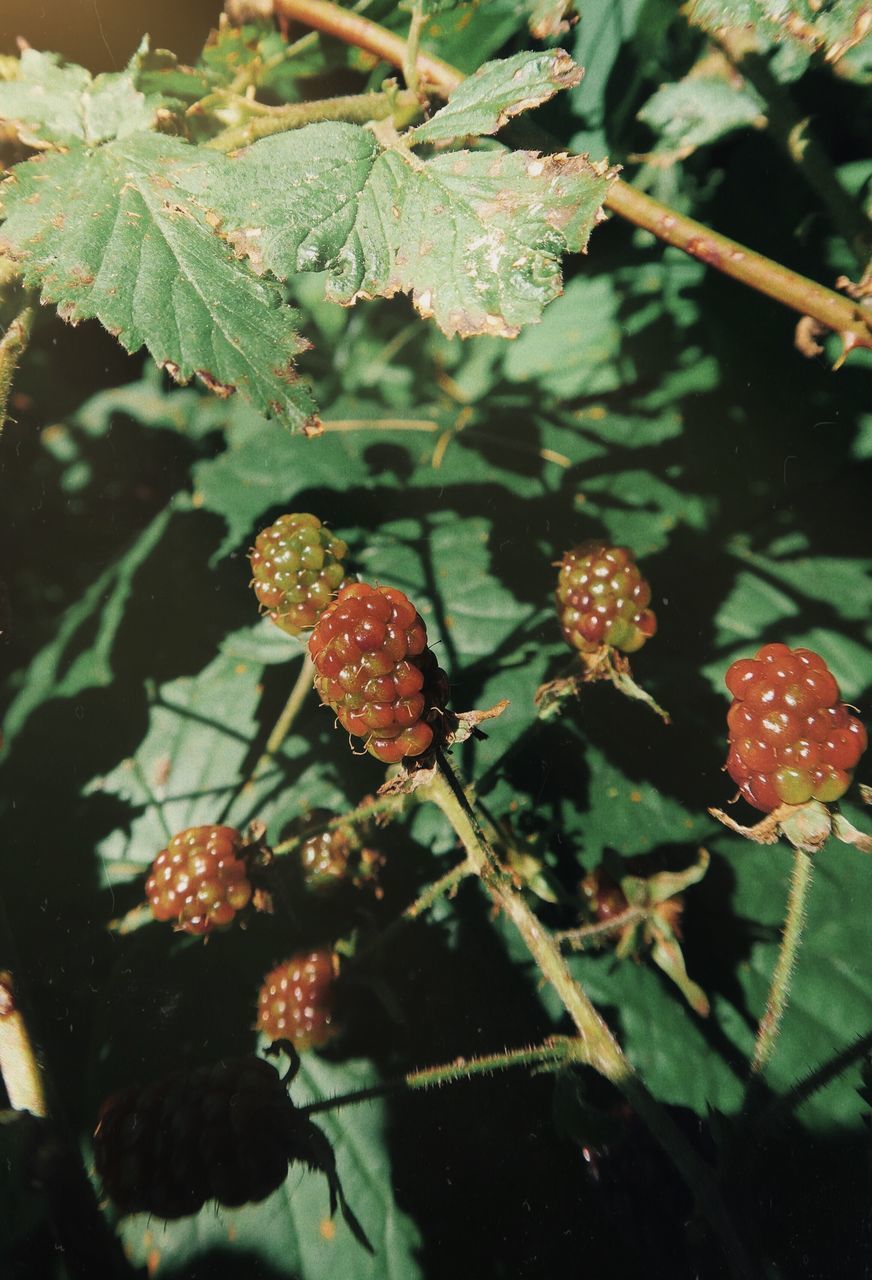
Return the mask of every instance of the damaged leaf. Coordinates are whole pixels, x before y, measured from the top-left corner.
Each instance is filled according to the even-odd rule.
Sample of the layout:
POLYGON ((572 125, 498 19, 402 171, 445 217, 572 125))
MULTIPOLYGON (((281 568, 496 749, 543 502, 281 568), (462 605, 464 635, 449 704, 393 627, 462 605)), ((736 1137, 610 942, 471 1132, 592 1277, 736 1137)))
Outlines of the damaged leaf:
POLYGON ((168 136, 144 133, 126 140, 117 140, 88 155, 81 150, 42 156, 16 167, 0 190, 5 221, 0 228, 0 247, 17 261, 27 286, 41 289, 43 301, 57 303, 61 317, 73 323, 95 316, 131 352, 145 345, 156 361, 182 383, 195 376, 221 396, 238 389, 261 410, 281 417, 291 426, 302 426, 314 413, 308 390, 294 381, 290 360, 307 346, 295 331, 295 313, 286 306, 279 285, 260 278, 221 241, 203 208, 190 195, 190 187, 229 184, 232 180, 231 163, 216 153, 196 150, 168 136))
POLYGON ((495 134, 513 117, 546 102, 560 90, 574 87, 580 83, 583 72, 562 49, 544 52, 525 52, 506 59, 487 63, 452 91, 447 105, 436 113, 430 120, 411 131, 409 139, 413 144, 450 141, 454 138, 495 134))
POLYGON ((18 78, 0 83, 0 120, 13 123, 22 143, 40 149, 56 146, 95 145, 155 127, 163 100, 159 95, 142 93, 137 85, 140 62, 148 53, 147 38, 121 73, 105 73, 94 77, 84 67, 63 62, 59 55, 27 48, 21 54, 18 78))
POLYGON ((545 305, 562 291, 561 256, 567 251, 584 251, 614 172, 579 156, 497 151, 457 151, 422 160, 399 142, 383 148, 372 131, 345 124, 319 124, 259 141, 240 156, 233 190, 247 195, 222 199, 223 232, 238 251, 283 280, 300 271, 328 271, 327 299, 344 304, 408 291, 420 315, 433 318, 447 336, 483 334, 513 338, 524 324, 538 320, 545 305))

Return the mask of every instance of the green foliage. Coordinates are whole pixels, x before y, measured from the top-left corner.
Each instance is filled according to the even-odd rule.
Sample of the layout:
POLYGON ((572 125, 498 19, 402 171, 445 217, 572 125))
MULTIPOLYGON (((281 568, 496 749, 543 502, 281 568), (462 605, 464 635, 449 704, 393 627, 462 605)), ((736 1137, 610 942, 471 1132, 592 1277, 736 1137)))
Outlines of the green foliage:
MULTIPOLYGON (((772 1276, 861 1272, 863 1120, 859 1058, 849 1056, 762 1140, 755 1129, 796 1083, 846 1050, 872 1027, 872 969, 865 913, 872 863, 835 839, 818 855, 806 937, 759 1110, 743 1120, 746 1073, 777 953, 791 860, 786 846, 755 847, 718 827, 706 808, 728 803, 724 673, 731 660, 775 639, 821 652, 868 723, 871 637, 867 506, 870 428, 864 366, 801 360, 786 313, 611 219, 561 282, 562 255, 585 246, 610 180, 604 157, 677 148, 687 163, 623 173, 822 280, 839 250, 814 200, 761 130, 726 131, 745 89, 718 108, 725 82, 689 74, 708 49, 670 3, 586 3, 572 38, 583 81, 561 51, 525 51, 530 4, 495 0, 433 14, 424 44, 469 67, 500 54, 420 126, 321 121, 225 155, 200 143, 218 130, 208 97, 253 87, 264 103, 308 98, 312 73, 351 60, 318 37, 296 52, 273 30, 220 27, 194 68, 143 50, 134 70, 94 79, 39 54, 0 88, 0 111, 46 153, 16 163, 4 186, 1 237, 32 284, 71 318, 95 317, 194 387, 117 352, 93 326, 43 325, 22 368, 0 474, 9 610, 4 612, 3 900, 59 1100, 85 1150, 104 1094, 182 1065, 254 1050, 253 1010, 261 975, 293 950, 342 941, 349 984, 344 1032, 323 1054, 307 1053, 292 1098, 317 1101, 433 1063, 535 1042, 571 1027, 511 924, 471 882, 414 924, 392 926, 417 893, 458 860, 456 836, 433 805, 419 805, 366 836, 386 857, 380 899, 350 888, 328 904, 301 897, 286 859, 278 859, 274 908, 202 946, 157 924, 106 932, 143 902, 143 873, 170 833, 197 822, 264 820, 273 846, 293 836, 312 809, 342 814, 376 791, 385 776, 309 698, 273 760, 248 781, 300 669, 304 646, 257 616, 245 555, 259 530, 283 511, 314 511, 350 545, 353 569, 414 599, 459 708, 510 706, 452 754, 471 780, 542 925, 566 931, 583 920, 579 881, 605 861, 632 892, 686 887, 678 968, 673 936, 661 932, 663 971, 602 946, 567 958, 656 1099, 678 1109, 719 1169, 739 1231, 772 1276), (538 719, 533 694, 573 662, 553 615, 554 563, 568 546, 599 536, 632 546, 653 589, 659 632, 634 659, 634 677, 673 713, 669 727, 604 685, 590 685, 551 722, 538 719), (594 162, 521 152, 482 138, 538 102, 562 146, 593 147, 594 162), (319 405, 324 434, 288 436, 267 415, 302 425, 319 405), (97 96, 108 110, 93 134, 81 104, 97 96), (35 114, 32 76, 59 89, 35 114), (176 136, 155 129, 157 109, 167 112, 176 136), (292 355, 309 384, 285 378, 292 355), (399 292, 438 322, 421 324, 399 292), (217 381, 243 396, 210 395, 217 381)), ((582 1255, 592 1275, 720 1274, 716 1247, 701 1237, 685 1251, 688 1200, 634 1118, 610 1095, 587 1106, 610 1122, 557 1138, 551 1124, 552 1080, 517 1074, 320 1114, 350 1203, 377 1251, 369 1257, 339 1217, 329 1226, 326 1180, 297 1166, 268 1201, 165 1225, 134 1217, 119 1224, 134 1261, 181 1280, 204 1272, 298 1277, 571 1275, 582 1255), (600 1129, 610 1134, 595 1183, 585 1172, 600 1129)), ((821 121, 839 123, 845 85, 813 79, 821 121)), ((868 169, 848 133, 842 154, 859 194, 868 169)), ((31 1200, 18 1238, 49 1239, 31 1200)), ((589 1072, 561 1075, 557 1094, 587 1090, 589 1072)), ((400 32, 409 14, 381 5, 400 32)))

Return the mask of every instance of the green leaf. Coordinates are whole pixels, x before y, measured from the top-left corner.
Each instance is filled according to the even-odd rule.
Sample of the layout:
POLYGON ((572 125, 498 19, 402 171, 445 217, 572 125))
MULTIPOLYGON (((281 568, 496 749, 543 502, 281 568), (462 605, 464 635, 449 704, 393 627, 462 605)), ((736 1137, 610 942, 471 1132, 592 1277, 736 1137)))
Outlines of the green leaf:
POLYGON ((421 315, 434 317, 445 334, 515 336, 524 324, 538 319, 545 304, 561 292, 560 258, 566 250, 583 251, 598 217, 612 174, 605 165, 593 165, 586 158, 518 152, 455 152, 422 161, 399 142, 383 150, 370 131, 344 124, 320 124, 255 143, 237 160, 238 191, 258 191, 257 199, 222 199, 223 232, 234 246, 283 280, 298 271, 328 269, 327 297, 341 304, 408 291, 421 315))
POLYGON ((618 317, 621 299, 610 276, 580 277, 570 281, 563 295, 547 308, 540 325, 526 329, 506 351, 504 365, 506 375, 513 382, 537 382, 548 396, 562 401, 583 395, 594 396, 613 391, 622 384, 621 360, 619 356, 622 332, 618 317))
POLYGON ((513 117, 546 102, 562 89, 571 88, 580 82, 583 72, 562 49, 551 52, 525 52, 503 60, 486 63, 451 92, 448 103, 428 121, 412 130, 409 137, 414 144, 447 141, 462 137, 495 134, 513 117))
MULTIPOLYGON (((388 1275, 413 1280, 423 1275, 417 1257, 420 1240, 413 1220, 394 1203, 390 1163, 385 1144, 386 1104, 376 1101, 313 1118, 333 1144, 343 1191, 374 1247, 374 1255, 366 1253, 339 1215, 330 1223, 327 1184, 322 1174, 293 1165, 283 1186, 265 1201, 233 1210, 205 1208, 195 1216, 160 1225, 141 1215, 124 1220, 123 1235, 135 1262, 144 1266, 153 1248, 158 1250, 162 1268, 179 1268, 202 1257, 210 1247, 226 1249, 231 1241, 252 1271, 260 1264, 272 1275, 312 1280, 332 1275, 349 1280, 381 1280, 388 1275)), ((376 1075, 370 1062, 359 1058, 333 1064, 312 1053, 306 1053, 291 1092, 297 1102, 334 1096, 373 1084, 376 1075)))
POLYGON ((657 145, 651 154, 662 163, 664 158, 682 160, 701 147, 712 144, 736 130, 748 127, 760 127, 765 124, 764 105, 756 91, 746 82, 736 83, 734 75, 712 73, 703 74, 698 69, 676 83, 663 85, 638 113, 638 117, 658 135, 657 145))
POLYGON ((837 64, 856 48, 865 42, 871 30, 868 0, 834 0, 822 6, 815 0, 692 0, 688 7, 688 15, 691 21, 713 34, 724 28, 753 28, 756 33, 771 41, 792 43, 811 52, 822 52, 827 62, 837 64))
POLYGON ((74 64, 65 64, 57 54, 40 52, 28 48, 21 53, 19 78, 0 82, 0 118, 14 125, 23 143, 38 148, 81 145, 92 146, 155 127, 161 98, 141 92, 137 85, 139 61, 148 54, 148 41, 144 42, 123 73, 103 73, 94 78, 86 69, 74 64))
POLYGON ((260 279, 222 243, 200 205, 187 193, 186 186, 234 184, 234 164, 216 153, 193 149, 177 139, 154 134, 140 134, 108 144, 91 155, 80 150, 38 158, 17 166, 1 188, 5 221, 0 228, 0 245, 18 261, 27 285, 41 288, 43 300, 57 303, 62 317, 73 322, 96 316, 131 352, 144 344, 157 362, 183 383, 195 375, 221 396, 236 388, 263 410, 281 417, 291 426, 306 424, 313 412, 308 390, 294 381, 290 359, 306 347, 294 329, 294 317, 276 284, 260 279))

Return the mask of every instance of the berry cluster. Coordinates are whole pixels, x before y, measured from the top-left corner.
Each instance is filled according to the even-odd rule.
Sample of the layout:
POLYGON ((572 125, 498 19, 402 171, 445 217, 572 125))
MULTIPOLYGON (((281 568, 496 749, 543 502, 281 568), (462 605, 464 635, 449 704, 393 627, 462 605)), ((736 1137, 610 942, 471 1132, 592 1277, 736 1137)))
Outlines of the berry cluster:
POLYGON ((828 803, 839 799, 850 785, 853 770, 868 742, 862 725, 841 702, 838 685, 823 659, 812 651, 776 643, 761 646, 754 658, 735 661, 725 675, 726 685, 734 699, 728 714, 729 752, 725 768, 747 801, 767 814, 782 804, 799 805, 813 799, 828 803))
POLYGON ((556 597, 559 620, 567 643, 584 654, 590 654, 607 645, 627 653, 636 652, 656 631, 656 617, 649 608, 651 589, 638 570, 632 553, 627 547, 612 547, 601 541, 590 541, 565 553, 560 564, 556 597))
POLYGON ((146 896, 154 917, 160 921, 175 921, 179 930, 196 935, 205 935, 217 928, 230 924, 236 915, 252 899, 252 887, 248 878, 246 861, 239 856, 244 844, 242 835, 233 828, 221 826, 202 826, 187 829, 174 836, 154 860, 146 884, 146 896))
POLYGON ((260 603, 275 624, 294 637, 313 627, 346 577, 342 562, 348 551, 346 544, 327 530, 315 515, 304 513, 284 515, 258 535, 250 555, 254 590, 260 603))
POLYGON ((366 751, 385 763, 399 763, 404 757, 419 757, 431 747, 435 735, 431 722, 444 705, 447 692, 445 678, 428 646, 425 625, 403 592, 389 587, 374 587, 364 583, 347 584, 319 620, 309 640, 309 651, 316 667, 315 686, 323 702, 334 710, 340 723, 351 735, 364 738, 366 751))
POLYGON ((259 992, 257 1026, 271 1041, 290 1040, 299 1051, 324 1046, 334 1033, 335 982, 338 975, 338 956, 329 950, 315 950, 310 953, 298 954, 281 963, 266 976, 259 992))
POLYGON ((210 1200, 231 1207, 266 1198, 286 1177, 295 1110, 273 1066, 253 1056, 223 1061, 210 1068, 175 1072, 148 1087, 127 1089, 110 1097, 103 1105, 94 1137, 95 1164, 105 1192, 123 1213, 146 1212, 168 1220, 194 1213, 210 1200))

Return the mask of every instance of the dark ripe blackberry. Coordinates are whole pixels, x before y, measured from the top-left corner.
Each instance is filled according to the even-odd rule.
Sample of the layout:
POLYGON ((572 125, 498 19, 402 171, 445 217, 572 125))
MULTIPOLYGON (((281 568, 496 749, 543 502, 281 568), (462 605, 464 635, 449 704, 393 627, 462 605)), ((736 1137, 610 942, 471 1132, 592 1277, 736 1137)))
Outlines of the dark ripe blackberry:
POLYGON ((146 882, 146 896, 154 917, 160 921, 173 921, 179 930, 196 935, 205 935, 217 928, 229 925, 239 911, 249 903, 253 894, 245 861, 239 856, 244 846, 243 836, 233 828, 222 826, 201 826, 187 829, 175 835, 155 859, 146 882))
POLYGON ((838 684, 821 656, 805 648, 791 649, 782 643, 761 646, 754 658, 736 660, 727 671, 725 682, 734 699, 727 716, 729 747, 726 769, 747 801, 763 812, 770 812, 782 804, 799 805, 813 799, 826 803, 839 799, 851 784, 852 772, 867 744, 866 730, 841 701, 838 684))
POLYGON ((344 559, 348 552, 347 545, 324 527, 316 516, 307 513, 285 514, 259 534, 249 557, 253 576, 252 584, 260 604, 274 623, 294 637, 313 627, 345 579, 344 559))
POLYGON ((259 993, 257 1028, 272 1041, 290 1040, 299 1051, 322 1047, 335 1033, 334 1013, 335 1001, 335 985, 339 969, 338 957, 330 950, 322 949, 296 955, 281 963, 266 976, 259 993))
POLYGON ((636 566, 633 554, 627 547, 612 547, 602 541, 591 541, 565 553, 560 563, 556 599, 559 620, 567 643, 584 654, 594 653, 603 646, 610 646, 626 653, 636 652, 656 631, 656 617, 649 607, 652 592, 636 566))
POLYGON ((212 1199, 228 1208, 263 1199, 284 1182, 296 1127, 295 1109, 275 1069, 260 1058, 252 1056, 226 1060, 210 1068, 175 1072, 146 1088, 129 1088, 112 1096, 103 1104, 94 1137, 95 1165, 105 1193, 122 1213, 146 1212, 168 1220, 192 1214, 212 1199))
POLYGON ((315 686, 323 702, 333 709, 341 725, 352 735, 363 739, 366 751, 385 763, 399 763, 403 758, 420 756, 430 748, 434 739, 434 728, 447 697, 447 681, 428 647, 425 625, 406 596, 399 590, 356 583, 345 586, 315 627, 309 641, 309 651, 316 668, 315 686))

